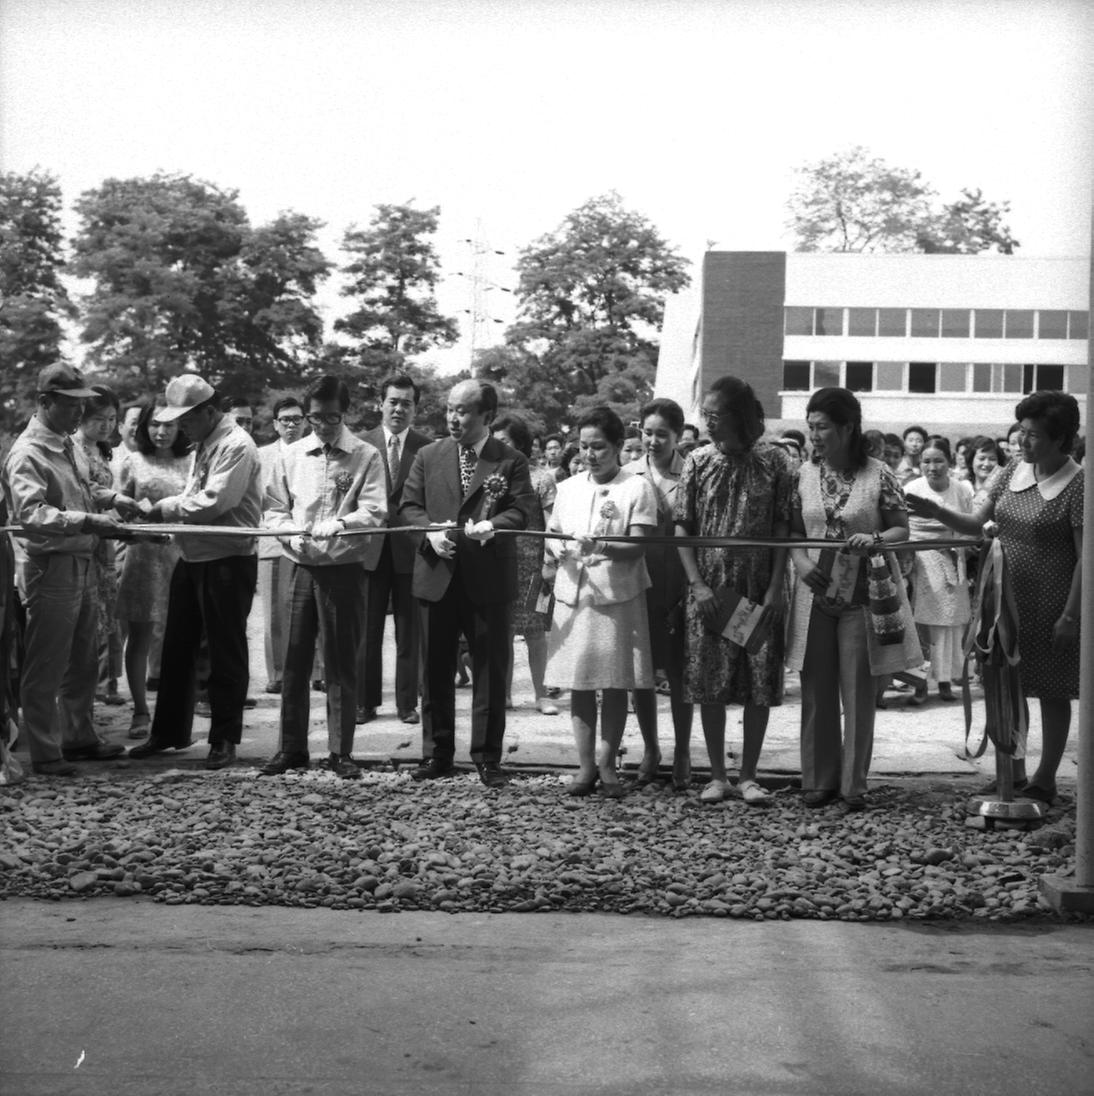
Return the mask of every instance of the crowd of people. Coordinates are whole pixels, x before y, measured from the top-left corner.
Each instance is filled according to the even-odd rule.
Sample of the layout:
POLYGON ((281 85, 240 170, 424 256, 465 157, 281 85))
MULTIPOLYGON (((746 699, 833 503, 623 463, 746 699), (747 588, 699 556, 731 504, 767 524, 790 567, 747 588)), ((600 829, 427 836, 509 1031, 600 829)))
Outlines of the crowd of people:
POLYGON ((421 782, 456 773, 456 678, 471 671, 470 758, 488 788, 508 783, 501 764, 517 637, 523 637, 538 712, 551 718, 568 692, 577 764, 567 795, 623 796, 617 755, 632 710, 644 743, 634 782, 656 781, 662 765, 657 693, 667 694, 673 729, 672 785, 689 787, 692 714, 697 705, 711 772, 699 798, 762 805, 771 797, 756 778, 771 708, 783 703, 787 671, 801 675, 801 781, 807 807, 865 808, 877 708, 892 680, 909 682, 909 702, 952 701, 970 671, 962 658, 979 542, 987 525, 1005 550, 1017 609, 1020 690, 1040 702, 1043 742, 1037 771, 1016 770, 1015 788, 1050 803, 1078 689, 1083 476, 1078 404, 1063 392, 1036 392, 1019 401, 1008 434, 949 439, 910 425, 901 436, 864 429, 860 401, 846 388, 820 388, 809 398, 804 429, 772 434, 750 385, 723 376, 703 395, 700 430, 671 399, 653 399, 630 425, 605 405, 584 413, 567 436, 536 437, 519 414, 501 414, 494 386, 479 380, 460 381, 447 395, 447 436, 434 440, 413 427, 421 391, 409 375, 394 372, 381 383, 380 424, 358 437, 347 426, 351 395, 344 381, 329 375, 271 407, 276 440, 259 448, 252 437, 254 410, 245 400, 223 401, 206 379, 183 373, 157 398, 123 409, 112 392, 59 363, 39 374, 36 410, 3 463, 5 521, 16 531, 0 545, 7 722, 19 712, 35 773, 71 777, 77 762, 116 759, 125 749, 100 737, 92 718, 94 703, 116 703, 123 672, 132 698, 131 757, 150 757, 191 746, 195 713, 209 717, 209 770, 234 763, 250 696, 247 623, 256 589, 263 608, 268 693, 280 695, 280 747, 259 772, 268 777, 311 766, 307 732, 313 691, 325 693, 329 769, 348 780, 362 773, 353 756, 356 728, 375 719, 384 699, 383 635, 392 616, 396 655, 389 682, 399 720, 422 728, 421 782), (725 725, 728 705, 743 707, 743 750, 735 784, 726 772, 725 725), (899 546, 941 539, 948 543, 918 551, 899 546))

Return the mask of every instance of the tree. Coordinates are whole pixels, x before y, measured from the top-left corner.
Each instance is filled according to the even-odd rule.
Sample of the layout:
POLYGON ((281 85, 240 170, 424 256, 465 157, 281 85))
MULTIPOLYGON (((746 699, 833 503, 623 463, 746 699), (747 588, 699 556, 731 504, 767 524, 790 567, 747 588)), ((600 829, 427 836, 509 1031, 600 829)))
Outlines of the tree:
POLYGON ((33 387, 37 371, 61 357, 62 320, 72 316, 75 310, 60 276, 65 265, 61 219, 62 195, 56 178, 37 169, 27 173, 0 173, 0 373, 0 413, 8 426, 28 415, 33 407, 33 387))
POLYGON ((86 298, 83 339, 89 346, 89 358, 127 394, 161 389, 167 379, 185 369, 194 369, 228 392, 252 395, 263 389, 297 383, 321 341, 322 321, 310 302, 319 281, 327 275, 330 266, 313 242, 322 223, 292 212, 280 214, 270 225, 252 228, 235 192, 187 176, 158 174, 150 178, 112 179, 80 196, 75 206, 81 222, 74 244, 76 274, 94 280, 94 288, 86 298))
POLYGON ((798 182, 787 203, 792 217, 789 223, 797 238, 799 251, 863 252, 868 251, 913 251, 930 218, 933 192, 918 171, 892 166, 859 146, 797 169, 798 182))
POLYGON ((542 237, 521 252, 517 265, 520 320, 507 331, 506 342, 525 356, 509 363, 495 362, 493 368, 504 369, 509 385, 519 391, 528 405, 553 429, 595 403, 607 402, 628 419, 651 394, 656 365, 656 334, 663 319, 665 296, 688 285, 687 263, 644 216, 626 209, 616 192, 592 198, 568 215, 557 230, 542 237))
POLYGON ((929 253, 971 254, 993 249, 1010 256, 1021 244, 1011 236, 1010 230, 1003 220, 1010 210, 1009 202, 996 203, 985 201, 980 188, 961 190, 961 197, 943 208, 940 216, 922 230, 917 241, 918 250, 929 253))
POLYGON ((440 262, 431 238, 438 229, 439 207, 421 211, 410 205, 379 204, 367 228, 350 227, 343 236, 342 249, 352 258, 341 270, 351 280, 340 292, 358 303, 353 312, 335 321, 335 329, 354 340, 363 366, 378 375, 405 363, 406 358, 433 348, 452 345, 458 337, 457 321, 440 313, 434 293, 440 274, 440 262))

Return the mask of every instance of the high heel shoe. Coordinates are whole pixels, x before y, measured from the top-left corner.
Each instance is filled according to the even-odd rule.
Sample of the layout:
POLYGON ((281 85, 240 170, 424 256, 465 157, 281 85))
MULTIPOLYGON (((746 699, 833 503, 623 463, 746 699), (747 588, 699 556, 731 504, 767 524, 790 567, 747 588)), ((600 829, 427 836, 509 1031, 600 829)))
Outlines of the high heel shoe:
POLYGON ((600 778, 598 773, 591 780, 585 781, 580 781, 574 777, 566 787, 566 795, 573 797, 583 797, 591 795, 594 791, 600 778))
POLYGON ((662 759, 659 751, 651 768, 645 768, 645 761, 640 765, 637 772, 635 783, 638 786, 647 786, 656 781, 660 764, 662 759))
POLYGON ((688 791, 691 781, 691 774, 690 759, 686 758, 679 766, 674 759, 672 781, 673 790, 678 793, 683 793, 688 791))

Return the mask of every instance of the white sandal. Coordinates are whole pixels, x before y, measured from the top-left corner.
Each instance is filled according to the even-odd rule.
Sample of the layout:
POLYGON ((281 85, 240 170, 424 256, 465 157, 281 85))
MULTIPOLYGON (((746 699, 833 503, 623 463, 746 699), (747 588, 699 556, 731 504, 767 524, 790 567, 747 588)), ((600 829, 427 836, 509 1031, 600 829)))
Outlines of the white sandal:
POLYGON ((711 803, 720 802, 726 798, 730 792, 730 788, 727 781, 719 780, 711 780, 702 790, 699 797, 701 802, 711 803))
POLYGON ((771 794, 753 779, 738 781, 737 790, 746 804, 754 806, 765 805, 770 802, 771 794))

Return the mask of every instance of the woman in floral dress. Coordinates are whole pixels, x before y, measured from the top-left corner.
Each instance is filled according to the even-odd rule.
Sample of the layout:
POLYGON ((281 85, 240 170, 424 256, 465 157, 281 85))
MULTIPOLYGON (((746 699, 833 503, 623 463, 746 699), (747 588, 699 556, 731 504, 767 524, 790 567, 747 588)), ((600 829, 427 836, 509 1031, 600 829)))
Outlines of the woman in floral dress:
MULTIPOLYGON (((726 705, 734 703, 744 705, 744 739, 738 791, 748 804, 761 804, 769 798, 755 778, 771 707, 781 705, 783 694, 783 592, 787 550, 777 549, 679 548, 690 591, 686 607, 684 698, 699 705, 712 778, 699 797, 706 802, 717 802, 730 793, 725 764, 726 705), (767 640, 753 653, 711 630, 721 591, 734 592, 766 607, 773 619, 767 640)), ((749 384, 728 375, 715 381, 704 398, 701 413, 712 442, 689 453, 677 495, 675 518, 677 535, 757 538, 788 536, 793 478, 789 457, 781 447, 763 440, 764 413, 749 384)))

